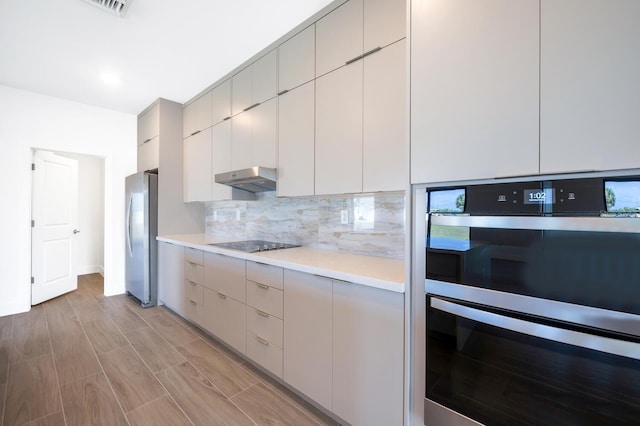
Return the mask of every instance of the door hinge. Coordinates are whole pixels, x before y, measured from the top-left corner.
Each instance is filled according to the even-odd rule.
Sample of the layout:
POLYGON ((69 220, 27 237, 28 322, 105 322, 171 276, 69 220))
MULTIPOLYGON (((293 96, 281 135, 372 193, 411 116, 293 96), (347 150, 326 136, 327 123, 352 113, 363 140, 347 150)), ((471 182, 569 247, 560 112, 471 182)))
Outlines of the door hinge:
POLYGON ((32 220, 31 222, 31 226, 34 227, 35 227, 35 220, 32 220))
POLYGON ((31 278, 31 284, 34 284, 35 282, 35 280, 33 276, 31 278))
POLYGON ((31 168, 32 171, 35 171, 36 167, 35 163, 32 163, 31 168))

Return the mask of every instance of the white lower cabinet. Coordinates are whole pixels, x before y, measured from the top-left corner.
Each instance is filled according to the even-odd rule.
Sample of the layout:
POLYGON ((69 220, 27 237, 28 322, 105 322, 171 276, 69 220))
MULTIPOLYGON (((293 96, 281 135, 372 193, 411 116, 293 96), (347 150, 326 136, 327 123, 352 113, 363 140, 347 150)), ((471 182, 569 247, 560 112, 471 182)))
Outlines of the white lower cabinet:
POLYGON ((246 354, 246 305, 222 293, 205 287, 204 290, 204 328, 242 354, 246 354))
POLYGON ((354 425, 403 425, 404 330, 404 294, 338 281, 334 281, 333 287, 332 346, 333 387, 332 412, 354 425))
POLYGON ((206 329, 241 353, 246 355, 246 307, 245 303, 246 295, 245 286, 246 268, 244 260, 213 253, 204 253, 204 305, 203 322, 206 329))
POLYGON ((246 298, 247 304, 247 356, 276 376, 282 378, 283 370, 283 268, 254 262, 247 262, 246 298))
POLYGON ((284 380, 323 406, 350 423, 356 425, 401 425, 403 421, 404 357, 404 294, 396 293, 289 270, 284 271, 284 380))
POLYGON ((284 370, 283 379, 288 383, 330 411, 332 407, 332 283, 331 279, 285 269, 284 276, 284 370))
POLYGON ((184 266, 185 262, 184 257, 184 247, 165 242, 158 242, 158 297, 159 301, 180 315, 184 315, 184 266))

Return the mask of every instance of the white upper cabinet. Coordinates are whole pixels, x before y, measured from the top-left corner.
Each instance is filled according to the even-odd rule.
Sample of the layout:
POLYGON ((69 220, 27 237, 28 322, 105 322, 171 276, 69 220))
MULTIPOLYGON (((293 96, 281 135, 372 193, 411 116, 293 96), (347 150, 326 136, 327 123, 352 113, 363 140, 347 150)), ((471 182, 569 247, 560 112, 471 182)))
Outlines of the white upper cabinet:
POLYGON ((344 65, 348 61, 362 54, 363 50, 363 0, 350 0, 316 22, 316 76, 320 76, 344 65))
POLYGON ((378 47, 384 47, 405 37, 406 35, 406 0, 364 0, 364 53, 378 47))
POLYGON ((252 98, 253 82, 253 74, 252 66, 251 64, 237 73, 232 78, 232 116, 242 112, 253 104, 252 98))
POLYGON ((314 79, 315 75, 315 25, 311 25, 279 46, 278 51, 278 89, 279 93, 297 87, 314 79))
MULTIPOLYGON (((215 174, 227 172, 231 170, 231 120, 226 120, 212 126, 212 176, 215 177, 215 174)), ((226 185, 216 183, 212 180, 212 200, 226 200, 231 199, 232 193, 232 188, 226 185)))
POLYGON ((229 79, 212 89, 211 95, 211 106, 212 118, 211 123, 216 124, 231 117, 231 79, 229 79))
POLYGON ((151 139, 146 141, 142 144, 138 146, 137 151, 137 171, 143 171, 150 170, 159 168, 159 136, 156 136, 151 139))
POLYGON ((278 196, 309 196, 314 195, 314 178, 315 120, 314 116, 315 108, 315 82, 311 81, 278 97, 278 162, 277 166, 278 180, 277 186, 278 196))
POLYGON ((273 98, 232 118, 231 170, 241 169, 256 166, 275 168, 277 161, 277 98, 273 98))
POLYGON ((139 146, 146 142, 148 142, 155 137, 159 135, 159 123, 160 107, 159 103, 156 103, 142 114, 138 116, 137 135, 137 145, 139 146))
POLYGON ((184 107, 183 114, 183 137, 186 138, 211 126, 212 122, 211 112, 212 104, 211 91, 209 91, 184 107))
POLYGON ((539 173, 539 153, 539 0, 525 0, 514 2, 499 0, 429 0, 412 4, 411 84, 411 183, 464 180, 539 173))
POLYGON ((640 42, 640 2, 623 0, 541 0, 541 39, 540 168, 541 173, 637 168, 640 163, 640 145, 638 138, 640 131, 640 42))
POLYGON ((258 59, 232 77, 232 116, 247 110, 275 96, 276 96, 277 78, 277 57, 276 50, 274 49, 258 59))
POLYGON ((253 70, 252 77, 253 81, 252 96, 252 105, 259 103, 262 103, 276 96, 277 88, 277 50, 274 49, 269 52, 254 62, 252 66, 253 70))
POLYGON ((362 171, 363 175, 362 192, 405 190, 408 184, 408 142, 406 133, 407 123, 406 106, 407 102, 406 89, 406 41, 402 40, 371 55, 364 58, 363 147, 362 171))
POLYGON ((363 145, 362 141, 363 105, 363 61, 358 61, 316 79, 316 132, 315 155, 315 194, 320 195, 362 192, 362 165, 363 145))
POLYGON ((184 172, 183 183, 184 187, 183 190, 185 202, 198 201, 210 201, 212 198, 212 186, 213 182, 212 167, 212 128, 210 127, 184 140, 183 149, 184 172))

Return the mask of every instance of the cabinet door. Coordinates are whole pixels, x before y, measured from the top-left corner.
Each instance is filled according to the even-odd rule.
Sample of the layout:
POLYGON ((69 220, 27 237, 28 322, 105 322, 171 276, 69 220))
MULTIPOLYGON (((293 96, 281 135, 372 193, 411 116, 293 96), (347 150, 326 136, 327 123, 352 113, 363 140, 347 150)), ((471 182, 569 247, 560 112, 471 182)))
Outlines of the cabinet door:
POLYGON ((204 258, 204 287, 214 290, 232 298, 244 304, 246 300, 246 271, 245 260, 213 253, 205 253, 204 258))
POLYGON ((320 76, 343 65, 348 61, 362 54, 363 50, 363 0, 350 0, 316 22, 316 76, 320 76))
POLYGON ((278 97, 278 177, 277 190, 279 196, 309 196, 314 195, 315 129, 315 82, 311 81, 278 97))
POLYGON ((231 160, 231 169, 234 170, 252 167, 252 117, 253 109, 241 113, 232 117, 231 121, 232 129, 231 160))
MULTIPOLYGON (((212 175, 215 179, 215 174, 231 171, 231 120, 226 120, 217 124, 212 127, 212 175)), ((231 199, 231 187, 216 183, 213 179, 212 196, 212 200, 226 200, 231 199)))
POLYGON ((241 113, 246 108, 252 105, 253 76, 251 64, 240 71, 232 77, 232 116, 241 113))
POLYGON ((212 171, 212 129, 208 128, 184 140, 183 150, 184 168, 183 172, 184 176, 184 202, 199 201, 210 201, 212 198, 212 184, 213 180, 212 171))
POLYGON ((542 173, 635 168, 639 166, 640 146, 638 139, 640 132, 640 86, 638 82, 640 68, 640 2, 621 0, 604 1, 590 0, 568 0, 554 1, 542 0, 541 13, 541 104, 540 167, 542 173))
POLYGON ((538 173, 539 147, 539 0, 526 0, 515 2, 500 0, 432 0, 427 2, 414 2, 412 8, 411 79, 411 179, 413 183, 487 178, 538 173))
POLYGON ((158 242, 158 300, 177 313, 181 315, 185 315, 184 308, 184 247, 164 242, 158 242))
POLYGON ((366 57, 364 61, 363 161, 363 192, 404 190, 408 185, 408 141, 406 133, 407 122, 406 107, 407 102, 406 93, 406 44, 403 40, 387 47, 376 53, 366 57))
POLYGON ((251 114, 251 159, 248 167, 257 166, 261 166, 275 168, 277 164, 277 98, 273 98, 246 112, 251 114))
POLYGON ((252 105, 263 102, 276 96, 277 86, 277 51, 274 49, 255 61, 251 66, 253 82, 252 87, 252 105))
POLYGON ((229 79, 217 86, 212 91, 212 124, 216 124, 230 117, 231 115, 231 79, 229 79))
POLYGON ((210 289, 205 287, 203 296, 204 300, 203 319, 204 327, 210 332, 241 353, 246 355, 246 306, 222 293, 210 289))
POLYGON ((284 372, 283 377, 285 381, 323 406, 330 410, 332 406, 332 285, 331 279, 289 270, 284 270, 284 372))
POLYGON ((353 425, 403 425, 404 329, 404 295, 369 287, 334 281, 333 290, 333 401, 332 411, 353 425))
POLYGON ((364 34, 364 53, 378 47, 384 47, 405 37, 406 35, 406 0, 365 0, 364 5, 364 16, 363 20, 364 34))
POLYGON ((211 126, 212 122, 212 103, 211 90, 184 107, 183 114, 183 137, 185 138, 191 136, 195 133, 203 130, 211 126))
POLYGON ((279 46, 278 51, 278 91, 290 90, 314 79, 315 75, 315 25, 311 25, 279 46))
POLYGON ((315 195, 349 193, 357 193, 362 191, 362 132, 363 88, 362 83, 363 61, 358 61, 347 66, 325 75, 316 80, 316 100, 315 195))
POLYGON ((155 137, 138 146, 137 153, 137 171, 143 171, 155 169, 159 168, 159 136, 155 136, 155 137))
POLYGON ((158 102, 143 114, 138 117, 137 130, 137 145, 139 146, 159 135, 159 121, 160 107, 158 102))

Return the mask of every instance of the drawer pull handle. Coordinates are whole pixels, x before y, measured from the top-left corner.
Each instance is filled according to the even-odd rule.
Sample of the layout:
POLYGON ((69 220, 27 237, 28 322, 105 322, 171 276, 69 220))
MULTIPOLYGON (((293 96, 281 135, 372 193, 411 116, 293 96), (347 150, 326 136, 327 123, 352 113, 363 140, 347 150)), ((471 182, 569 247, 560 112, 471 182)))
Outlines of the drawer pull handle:
POLYGON ((382 50, 382 47, 379 47, 379 46, 369 51, 365 52, 362 56, 363 58, 368 56, 381 50, 382 50))
POLYGON ((261 316, 267 318, 269 318, 270 315, 267 313, 263 311, 259 310, 256 309, 256 313, 261 316))
POLYGON ((150 138, 146 140, 142 143, 145 144, 151 141, 153 139, 150 138))
POLYGON ((189 263, 192 267, 196 267, 197 265, 197 264, 193 262, 189 262, 189 263))
POLYGON ((198 131, 192 132, 190 136, 193 136, 201 132, 201 130, 196 130, 198 131))
POLYGON ((194 281, 189 281, 190 285, 194 287, 197 286, 197 283, 193 282, 194 281))
POLYGON ((228 297, 225 294, 221 293, 217 292, 219 293, 217 293, 220 298, 225 299, 228 297))
POLYGON ((269 342, 265 339, 259 336, 256 336, 256 340, 257 340, 261 343, 267 346, 269 345, 269 342))
POLYGON ((276 95, 282 95, 288 93, 289 91, 290 90, 286 89, 281 91, 276 95))
POLYGON ((196 304, 198 303, 193 300, 190 300, 190 303, 194 306, 198 305, 196 304))
POLYGON ((269 289, 269 286, 263 284, 257 283, 256 282, 256 286, 257 286, 262 289, 267 290, 269 289))
POLYGON ((226 121, 232 118, 231 116, 226 116, 228 117, 223 118, 223 121, 226 121))

